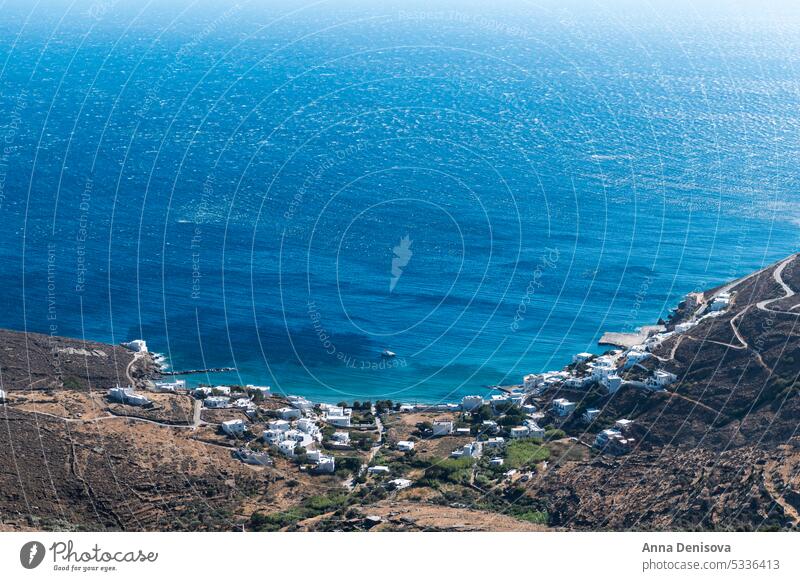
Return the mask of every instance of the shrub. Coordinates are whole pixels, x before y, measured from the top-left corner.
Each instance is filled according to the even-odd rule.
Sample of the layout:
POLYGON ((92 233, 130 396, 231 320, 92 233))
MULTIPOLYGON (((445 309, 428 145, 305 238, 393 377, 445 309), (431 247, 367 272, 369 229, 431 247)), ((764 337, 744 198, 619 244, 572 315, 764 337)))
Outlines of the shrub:
POLYGON ((519 468, 532 466, 550 458, 550 452, 547 448, 530 439, 520 439, 508 443, 505 452, 505 465, 509 468, 519 468))

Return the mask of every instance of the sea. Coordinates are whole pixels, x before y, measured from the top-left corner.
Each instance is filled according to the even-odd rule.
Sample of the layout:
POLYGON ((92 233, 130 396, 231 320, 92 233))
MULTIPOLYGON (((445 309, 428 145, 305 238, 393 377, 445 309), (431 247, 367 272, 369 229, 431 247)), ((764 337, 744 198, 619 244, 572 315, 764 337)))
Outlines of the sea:
POLYGON ((321 401, 445 402, 521 381, 523 374, 563 367, 577 351, 603 352, 597 341, 605 331, 629 331, 665 318, 686 293, 720 285, 798 250, 800 207, 800 7, 789 2, 741 3, 671 1, 403 2, 230 2, 0 1, 0 327, 116 343, 141 338, 175 370, 233 366, 235 372, 188 375, 189 383, 251 383, 321 401))

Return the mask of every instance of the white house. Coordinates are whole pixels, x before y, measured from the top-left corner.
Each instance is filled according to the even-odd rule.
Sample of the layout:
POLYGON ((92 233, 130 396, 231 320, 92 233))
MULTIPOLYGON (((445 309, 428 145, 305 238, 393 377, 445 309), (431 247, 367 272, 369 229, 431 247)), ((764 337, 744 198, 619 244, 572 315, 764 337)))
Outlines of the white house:
POLYGON ((216 395, 226 396, 230 396, 231 392, 230 386, 219 385, 219 386, 212 386, 212 392, 216 395))
POLYGON ((484 402, 482 396, 476 395, 467 395, 462 398, 461 402, 461 406, 463 410, 467 411, 471 411, 482 406, 484 402))
POLYGON ((498 423, 492 420, 484 420, 481 424, 481 430, 485 432, 491 433, 495 433, 498 429, 498 423))
POLYGON ((540 427, 535 421, 531 420, 526 420, 524 423, 529 431, 529 437, 543 439, 545 436, 545 432, 544 428, 540 427))
POLYGON ((443 436, 452 434, 454 425, 452 421, 435 421, 432 423, 433 433, 433 437, 439 436, 443 436))
POLYGON ((264 466, 273 464, 268 452, 259 452, 247 449, 248 448, 240 448, 233 454, 243 462, 248 464, 264 466))
POLYGON ((287 400, 290 406, 296 408, 300 410, 305 410, 312 409, 314 406, 313 402, 310 401, 304 397, 298 396, 288 396, 287 400))
POLYGON ((513 394, 509 394, 509 400, 515 405, 520 406, 524 403, 526 396, 527 395, 521 394, 511 393, 513 394))
POLYGON ((284 407, 276 410, 278 417, 284 420, 288 420, 299 419, 302 415, 300 410, 295 408, 289 407, 284 407))
POLYGON ((632 349, 627 352, 625 360, 624 368, 629 369, 633 367, 633 366, 650 357, 650 353, 640 350, 636 349, 632 349))
POLYGON ((204 407, 214 409, 225 408, 229 406, 230 401, 230 397, 220 396, 211 396, 203 400, 204 407))
POLYGON ((627 419, 620 419, 615 422, 615 428, 624 433, 634 424, 633 420, 627 419))
POLYGON ((478 458, 482 455, 483 449, 483 442, 475 441, 468 444, 466 444, 461 448, 456 450, 451 453, 451 457, 456 458, 468 457, 473 458, 478 458))
POLYGON ((331 437, 332 442, 341 445, 350 445, 350 434, 347 432, 340 431, 338 432, 334 432, 331 437))
POLYGON ((249 384, 246 386, 248 393, 257 397, 264 398, 270 397, 271 393, 271 386, 260 386, 249 384))
POLYGON ((388 466, 379 465, 377 466, 372 466, 368 468, 368 473, 372 475, 382 475, 389 474, 390 470, 388 466))
POLYGON ((491 396, 489 402, 493 409, 495 409, 499 406, 504 406, 511 403, 510 397, 507 395, 496 394, 491 396))
POLYGON ((529 437, 530 431, 527 426, 516 426, 509 429, 509 438, 516 439, 525 438, 529 437))
POLYGON ((391 480, 386 484, 396 490, 401 490, 409 487, 413 484, 412 480, 404 478, 399 478, 391 480))
POLYGON ((314 443, 314 439, 309 435, 302 432, 294 429, 290 429, 284 433, 285 441, 293 441, 297 445, 307 448, 314 443))
POLYGON ((505 461, 501 458, 492 458, 489 462, 490 466, 495 467, 502 467, 505 461))
POLYGON ((147 345, 145 341, 140 339, 136 339, 128 342, 123 342, 122 346, 134 352, 138 352, 147 353, 148 351, 147 345))
POLYGON ((242 409, 246 409, 254 406, 253 402, 248 398, 238 398, 232 402, 233 407, 242 409))
POLYGON ((609 356, 605 355, 597 358, 589 364, 592 379, 599 381, 601 381, 609 375, 615 373, 616 370, 613 358, 609 356))
POLYGON ((645 380, 645 386, 650 389, 657 390, 663 389, 677 380, 677 376, 669 372, 662 370, 656 370, 654 374, 645 380))
POLYGON ((319 432, 319 428, 313 420, 308 418, 302 418, 296 421, 296 425, 297 429, 307 434, 313 435, 319 432))
POLYGON ((635 444, 635 440, 624 436, 619 430, 607 429, 599 433, 596 437, 594 444, 596 448, 601 449, 605 452, 616 455, 626 454, 632 450, 635 444))
POLYGON ((560 417, 565 417, 569 415, 574 411, 576 407, 576 403, 570 401, 564 398, 559 398, 553 400, 552 404, 554 413, 560 417))
POLYGON ((545 377, 541 374, 530 374, 523 377, 523 386, 526 391, 537 395, 544 391, 547 386, 545 383, 545 377))
POLYGON ((107 395, 109 401, 120 403, 125 403, 125 397, 127 392, 133 392, 132 388, 124 388, 117 386, 108 390, 107 395))
POLYGON ((285 431, 272 429, 262 431, 262 440, 269 444, 277 444, 285 439, 285 431))
POLYGON ((402 404, 399 408, 399 412, 404 413, 409 413, 415 411, 415 406, 411 404, 402 404))
POLYGON ((415 446, 415 443, 411 441, 398 441, 396 445, 397 449, 405 452, 413 450, 415 446))
POLYGON ((320 473, 335 473, 335 457, 330 455, 323 455, 325 454, 319 456, 314 471, 320 473))
POLYGON ((285 432, 289 430, 291 426, 289 422, 285 420, 270 420, 268 424, 269 429, 277 431, 285 432))
POLYGON ((505 438, 497 436, 497 437, 490 438, 484 442, 484 446, 488 448, 502 448, 505 444, 505 438))
POLYGON ((721 293, 716 296, 712 302, 710 306, 710 311, 720 311, 726 308, 730 305, 731 298, 731 294, 726 292, 727 293, 721 293))
POLYGON ((620 388, 622 384, 622 378, 615 373, 611 373, 604 377, 601 381, 602 385, 605 387, 609 394, 613 394, 617 392, 620 388))
POLYGON ((590 376, 574 376, 567 378, 564 382, 564 386, 574 389, 581 389, 587 386, 594 379, 590 376))
POLYGON ((614 437, 621 436, 621 432, 619 430, 611 429, 605 429, 596 435, 594 446, 598 448, 604 447, 610 439, 614 437))
POLYGON ((154 383, 154 390, 158 392, 167 393, 173 393, 180 389, 186 389, 186 381, 182 379, 171 381, 159 381, 154 383))
POLYGON ((582 363, 587 361, 593 357, 594 355, 590 353, 586 352, 582 352, 577 354, 573 356, 572 363, 582 363))
POLYGON ((0 390, 0 401, 5 401, 6 399, 6 393, 4 390, 0 390))
POLYGON ((352 409, 335 406, 327 406, 324 418, 326 422, 334 426, 343 427, 351 427, 352 409))
POLYGON ((226 434, 230 436, 237 437, 243 437, 246 430, 246 425, 244 421, 240 419, 234 419, 232 420, 224 421, 221 425, 222 431, 226 434))
POLYGON ((589 408, 584 412, 583 417, 584 421, 590 423, 594 421, 601 413, 599 409, 593 408, 589 408))
POLYGON ((135 393, 132 387, 123 388, 118 386, 108 390, 107 396, 110 401, 135 406, 145 406, 151 403, 149 399, 146 396, 135 393))
POLYGON ((294 457, 295 455, 294 451, 298 444, 292 440, 283 440, 277 444, 278 450, 283 454, 290 457, 294 457))

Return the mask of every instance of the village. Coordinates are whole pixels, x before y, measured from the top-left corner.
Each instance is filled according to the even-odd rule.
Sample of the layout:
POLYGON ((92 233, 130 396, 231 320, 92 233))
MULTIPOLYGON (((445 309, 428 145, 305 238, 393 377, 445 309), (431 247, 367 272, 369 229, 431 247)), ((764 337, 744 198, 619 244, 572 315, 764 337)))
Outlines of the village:
MULTIPOLYGON (((557 441, 595 453, 619 456, 635 452, 639 443, 635 421, 626 417, 605 417, 602 400, 612 398, 623 386, 653 392, 666 390, 678 380, 675 374, 664 368, 651 351, 671 336, 686 332, 704 318, 718 316, 730 305, 731 295, 722 292, 706 304, 702 304, 688 320, 672 326, 669 332, 665 326, 648 327, 646 333, 631 334, 642 341, 599 355, 579 352, 563 370, 525 375, 519 385, 499 386, 490 395, 466 395, 457 403, 420 404, 385 401, 329 404, 313 402, 301 396, 274 394, 269 386, 206 385, 190 388, 183 379, 147 381, 143 390, 117 386, 108 391, 107 400, 118 405, 147 408, 154 394, 189 394, 195 401, 194 429, 212 431, 217 443, 230 446, 232 457, 252 466, 272 466, 274 457, 281 457, 308 474, 334 474, 344 468, 346 486, 352 488, 369 480, 378 481, 391 490, 404 490, 425 476, 402 459, 414 458, 419 450, 429 448, 439 460, 449 459, 473 466, 471 479, 484 468, 482 482, 496 483, 530 479, 537 470, 547 470, 547 462, 507 462, 521 450, 535 458, 544 443, 557 441)), ((147 352, 145 341, 137 340, 125 345, 136 352, 147 352)))

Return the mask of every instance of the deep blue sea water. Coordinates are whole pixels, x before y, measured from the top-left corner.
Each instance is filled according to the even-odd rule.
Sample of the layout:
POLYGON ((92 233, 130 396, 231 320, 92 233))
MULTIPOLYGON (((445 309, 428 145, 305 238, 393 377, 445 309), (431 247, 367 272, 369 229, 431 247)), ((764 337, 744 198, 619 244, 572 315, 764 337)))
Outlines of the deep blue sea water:
POLYGON ((236 366, 238 373, 192 379, 265 384, 325 401, 386 398, 407 401, 447 401, 535 371, 563 366, 576 351, 599 351, 597 339, 606 330, 629 330, 664 317, 686 292, 714 286, 797 250, 800 219, 800 30, 797 8, 777 2, 746 10, 675 3, 492 3, 491 7, 465 3, 135 3, 81 2, 4 3, 0 15, 0 200, 0 326, 117 342, 142 337, 177 368, 236 366), (398 353, 390 365, 378 355, 384 347, 398 353))

